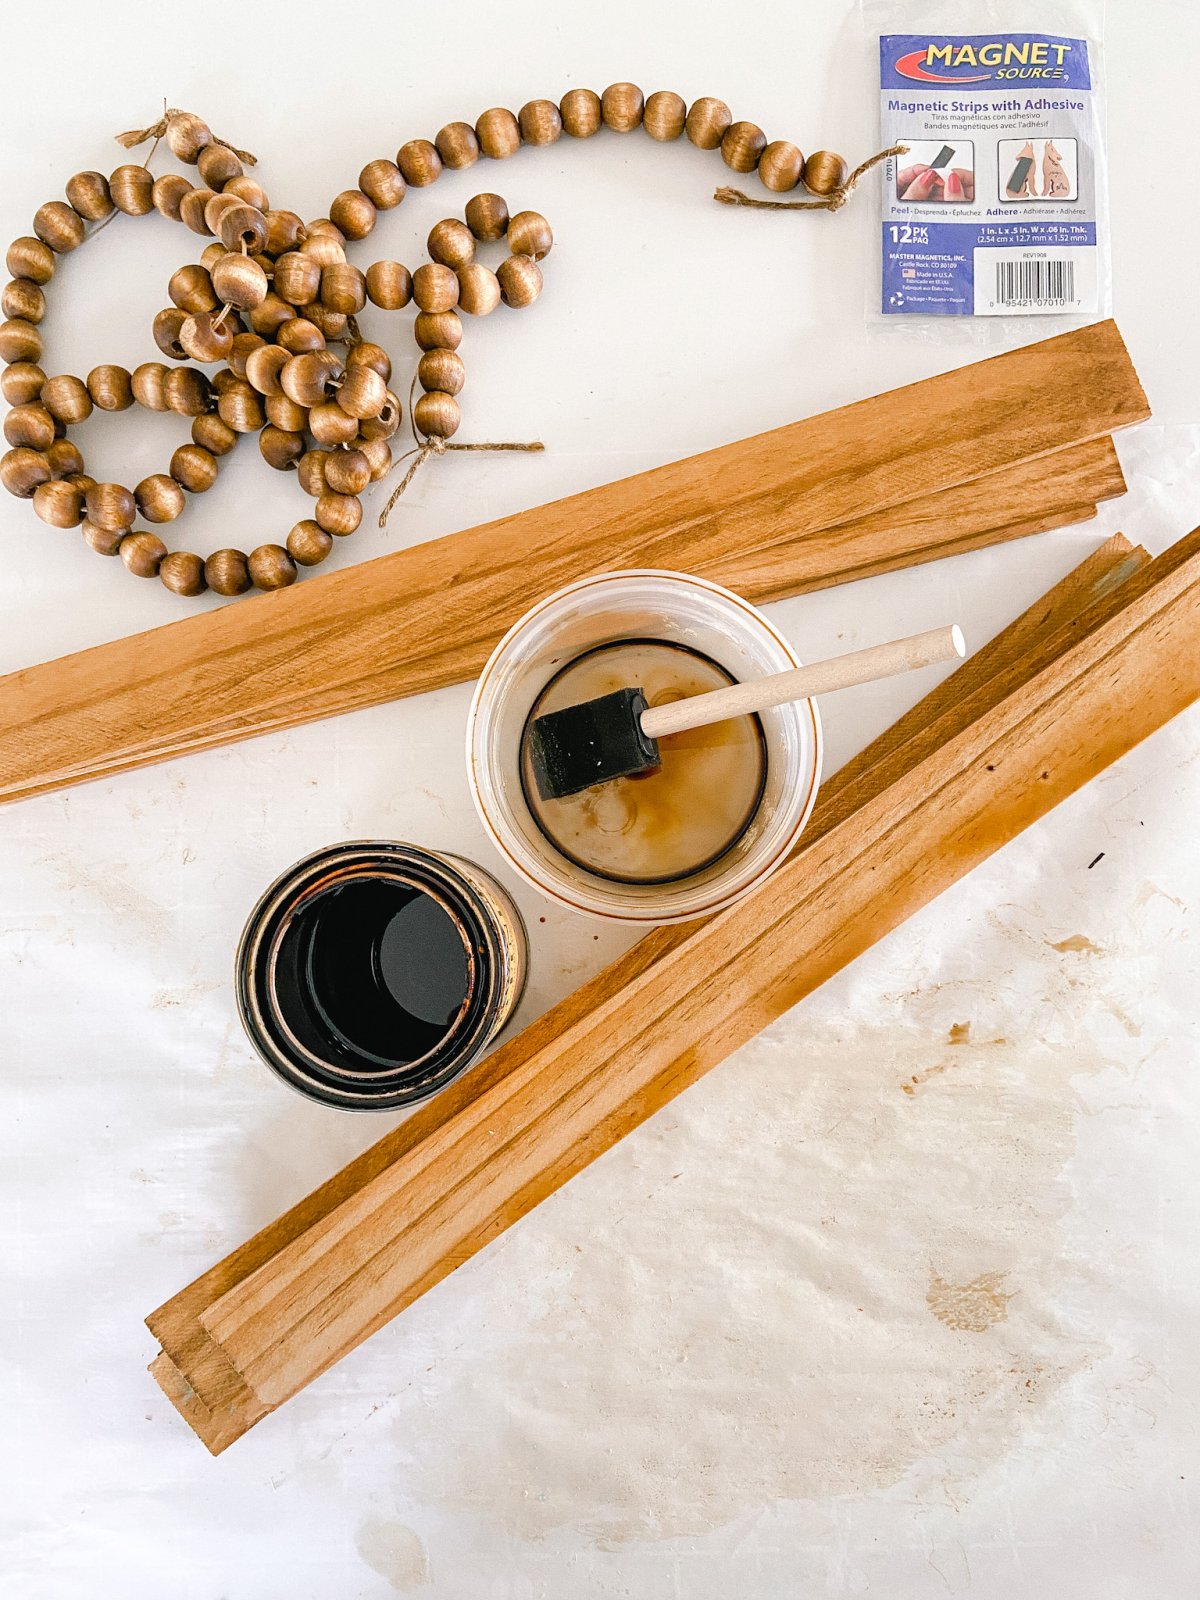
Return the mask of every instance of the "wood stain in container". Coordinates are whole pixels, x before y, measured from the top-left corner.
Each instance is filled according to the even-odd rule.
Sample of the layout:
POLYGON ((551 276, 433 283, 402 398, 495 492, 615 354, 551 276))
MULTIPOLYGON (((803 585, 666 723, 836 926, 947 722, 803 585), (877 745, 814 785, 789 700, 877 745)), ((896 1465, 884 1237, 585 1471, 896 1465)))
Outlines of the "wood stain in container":
POLYGON ((608 880, 639 884, 667 883, 696 874, 719 860, 745 833, 762 799, 766 777, 766 743, 759 717, 751 714, 660 739, 660 770, 643 776, 618 779, 561 799, 545 801, 538 792, 528 751, 528 729, 539 716, 633 685, 641 687, 651 707, 730 685, 736 679, 710 657, 683 645, 650 639, 627 639, 599 645, 567 664, 545 686, 529 714, 522 740, 521 775, 524 798, 539 828, 554 847, 575 864, 608 880))
POLYGON ((503 1029, 520 999, 526 972, 526 938, 519 911, 490 875, 460 858, 383 840, 335 846, 300 861, 267 890, 249 919, 237 956, 238 1005, 248 1034, 267 1064, 288 1083, 313 1099, 348 1109, 389 1109, 425 1098, 463 1071, 503 1029))

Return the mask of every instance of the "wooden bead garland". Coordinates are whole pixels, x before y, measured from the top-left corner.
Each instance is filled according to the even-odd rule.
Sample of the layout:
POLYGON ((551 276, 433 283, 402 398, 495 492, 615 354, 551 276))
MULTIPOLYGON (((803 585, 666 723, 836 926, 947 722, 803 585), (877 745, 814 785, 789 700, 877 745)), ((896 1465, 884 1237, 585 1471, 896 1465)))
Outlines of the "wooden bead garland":
POLYGON ((896 151, 883 152, 850 173, 841 156, 820 149, 806 159, 788 140, 773 140, 712 96, 688 104, 671 90, 644 96, 634 83, 615 83, 602 92, 572 88, 560 100, 530 99, 516 112, 493 106, 475 120, 446 123, 434 140, 414 139, 362 167, 356 186, 334 196, 328 216, 305 223, 296 212, 272 208, 263 187, 245 171, 256 158, 215 137, 203 118, 169 109, 155 125, 118 136, 128 150, 153 140, 146 162, 125 162, 108 175, 86 170, 67 180, 65 201, 51 200, 37 210, 31 230, 9 246, 0 331, 7 451, 0 460, 0 482, 52 528, 79 528, 86 545, 182 596, 286 588, 362 522, 361 493, 394 465, 391 441, 403 417, 386 350, 361 336, 355 318, 368 305, 391 312, 416 302, 413 334, 420 354, 414 384, 412 463, 379 522, 425 459, 448 450, 541 449, 540 445, 450 443, 462 420, 457 398, 465 384, 461 318, 530 305, 542 293, 542 262, 554 246, 551 225, 535 210, 510 211, 503 198, 489 190, 467 201, 464 220, 444 218, 428 234, 428 261, 412 271, 398 261, 376 260, 364 270, 348 260, 347 248, 371 234, 378 216, 442 174, 534 147, 644 127, 650 139, 717 151, 735 173, 757 172, 769 193, 805 186, 813 201, 760 201, 723 187, 716 198, 731 204, 837 210, 865 170, 896 151), (162 357, 133 369, 101 363, 83 379, 68 373, 46 376, 40 327, 58 256, 74 251, 118 214, 143 217, 153 211, 208 240, 199 259, 176 270, 152 331, 162 357), (276 470, 293 472, 315 506, 279 543, 216 551, 207 558, 168 549, 156 532, 134 527, 138 514, 158 528, 179 518, 190 496, 213 487, 222 457, 248 432, 258 433, 261 457, 276 470), (176 447, 166 472, 152 473, 130 488, 92 479, 67 431, 96 411, 124 411, 135 405, 190 418, 191 440, 176 447), (153 175, 149 165, 160 140, 199 176, 153 175), (509 253, 492 267, 477 258, 477 247, 504 242, 509 253))

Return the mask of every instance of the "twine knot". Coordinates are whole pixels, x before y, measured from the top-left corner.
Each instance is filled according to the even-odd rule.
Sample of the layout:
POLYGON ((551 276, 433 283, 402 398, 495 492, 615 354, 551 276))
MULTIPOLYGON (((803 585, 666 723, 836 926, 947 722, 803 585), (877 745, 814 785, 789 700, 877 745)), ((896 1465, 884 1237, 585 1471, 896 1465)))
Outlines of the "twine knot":
MULTIPOLYGON (((153 145, 145 160, 147 165, 152 158, 158 143, 165 134, 171 121, 178 117, 189 114, 179 108, 168 108, 164 99, 163 114, 156 122, 144 128, 126 131, 115 136, 118 143, 124 147, 131 149, 149 140, 153 140, 153 145)), ((247 165, 257 165, 257 159, 252 153, 234 146, 226 140, 213 135, 212 142, 228 149, 247 165)))
POLYGON ((727 186, 717 187, 714 197, 719 203, 761 209, 821 209, 835 213, 845 205, 861 178, 876 165, 892 157, 907 154, 909 147, 903 144, 897 144, 880 151, 863 161, 828 195, 817 199, 796 201, 779 201, 765 200, 750 196, 738 189, 727 186))

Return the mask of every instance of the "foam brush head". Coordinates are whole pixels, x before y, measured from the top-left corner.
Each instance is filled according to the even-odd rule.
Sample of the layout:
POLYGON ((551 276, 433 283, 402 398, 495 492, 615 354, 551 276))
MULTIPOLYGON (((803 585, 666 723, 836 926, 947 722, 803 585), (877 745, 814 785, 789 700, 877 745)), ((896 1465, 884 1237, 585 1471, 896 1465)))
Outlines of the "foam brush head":
POLYGON ((529 754, 538 791, 544 800, 563 798, 620 777, 648 773, 660 767, 658 743, 644 734, 639 721, 648 704, 641 689, 633 686, 537 718, 529 730, 529 754))

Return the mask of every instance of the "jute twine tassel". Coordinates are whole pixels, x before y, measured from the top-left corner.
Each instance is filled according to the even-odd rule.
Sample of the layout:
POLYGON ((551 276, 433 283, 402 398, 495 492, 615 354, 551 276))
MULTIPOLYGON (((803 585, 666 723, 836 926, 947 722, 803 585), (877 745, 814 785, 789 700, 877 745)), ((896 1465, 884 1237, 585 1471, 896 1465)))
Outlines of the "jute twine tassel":
MULTIPOLYGON (((145 128, 126 131, 115 136, 118 143, 127 148, 133 148, 152 138, 154 145, 146 159, 147 164, 152 157, 157 144, 165 134, 169 122, 175 117, 187 114, 179 108, 168 108, 164 97, 164 113, 157 122, 145 128)), ((214 135, 213 142, 231 150, 246 165, 257 165, 257 159, 252 153, 234 146, 230 142, 214 135)))
POLYGON ((835 212, 843 207, 861 178, 876 165, 892 157, 906 154, 910 148, 906 145, 897 144, 876 153, 856 167, 841 184, 827 196, 817 199, 794 201, 765 200, 750 196, 735 188, 722 186, 715 190, 714 197, 719 203, 762 209, 822 209, 835 212))

